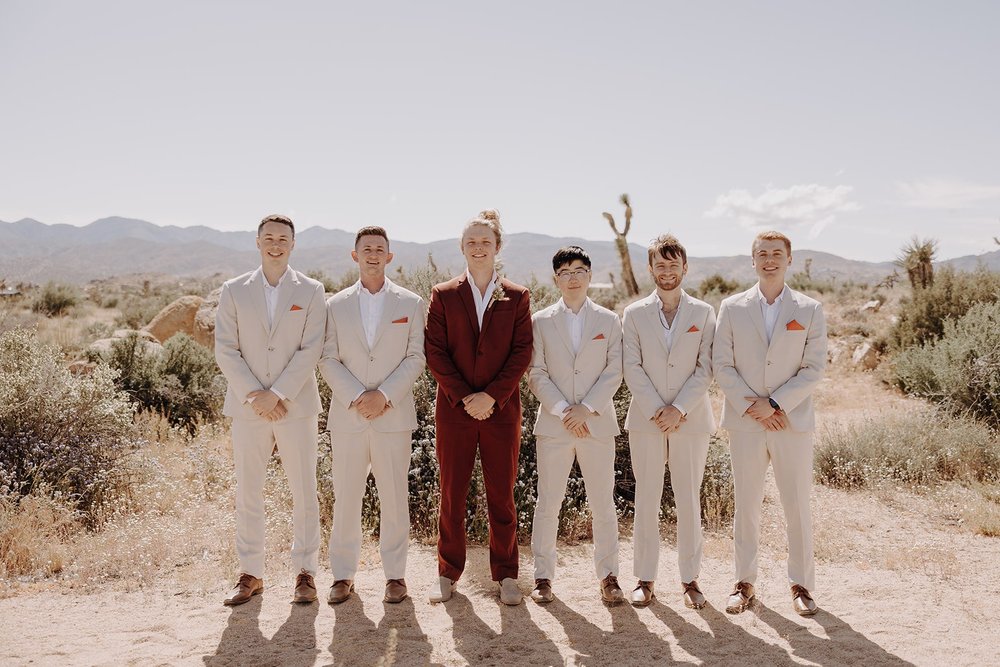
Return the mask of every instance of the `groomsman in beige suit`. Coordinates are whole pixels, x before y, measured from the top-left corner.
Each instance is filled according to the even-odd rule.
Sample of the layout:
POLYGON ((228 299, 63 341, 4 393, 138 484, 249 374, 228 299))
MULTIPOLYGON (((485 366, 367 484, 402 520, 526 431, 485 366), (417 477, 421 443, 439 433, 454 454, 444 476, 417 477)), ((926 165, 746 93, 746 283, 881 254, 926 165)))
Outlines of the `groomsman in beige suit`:
POLYGON ((650 296, 628 306, 624 312, 624 376, 632 396, 626 420, 633 471, 635 477, 634 570, 638 582, 630 598, 634 606, 648 606, 655 597, 653 590, 658 568, 660 540, 659 523, 665 464, 669 469, 676 504, 678 561, 684 601, 689 608, 702 608, 706 601, 698 585, 703 547, 700 500, 700 492, 706 461, 710 434, 716 429, 707 390, 712 378, 711 355, 716 317, 712 306, 690 296, 680 287, 687 270, 686 250, 673 235, 665 235, 653 240, 648 249, 648 269, 657 289, 650 296))
POLYGON ((317 598, 314 577, 317 568, 320 533, 316 478, 317 446, 317 419, 321 408, 315 372, 322 351, 325 325, 324 292, 322 284, 288 267, 295 234, 293 222, 283 215, 266 216, 259 224, 256 243, 261 255, 261 267, 224 283, 216 318, 215 357, 228 383, 223 414, 232 418, 232 435, 236 480, 236 544, 242 573, 232 596, 224 604, 241 605, 263 591, 265 540, 264 488, 267 465, 276 444, 293 498, 293 528, 292 561, 298 573, 293 602, 314 602, 317 598))
POLYGON ((556 252, 551 263, 562 299, 533 316, 533 356, 528 372, 528 386, 540 402, 535 427, 538 482, 531 543, 535 564, 535 587, 530 596, 539 604, 554 600, 551 583, 555 575, 558 519, 574 457, 580 465, 593 518, 594 564, 602 600, 613 605, 625 600, 618 583, 618 528, 614 497, 615 436, 620 432, 612 399, 622 382, 622 337, 620 320, 615 313, 594 303, 586 296, 591 278, 591 258, 578 246, 567 246, 556 252))
POLYGON ((721 303, 713 355, 716 378, 725 396, 722 425, 729 432, 736 501, 734 525, 736 584, 727 604, 727 613, 739 613, 749 607, 755 597, 754 584, 757 578, 760 513, 768 464, 772 465, 787 525, 788 573, 795 611, 801 615, 813 615, 817 608, 811 593, 815 587, 810 501, 813 466, 813 435, 815 424, 812 393, 824 374, 827 354, 826 327, 821 303, 789 288, 783 280, 792 260, 790 240, 783 234, 773 231, 758 233, 752 245, 752 260, 759 282, 748 291, 731 296, 721 303))
POLYGON ((425 305, 419 296, 393 283, 384 274, 393 257, 385 229, 372 226, 357 231, 352 257, 359 265, 360 281, 328 299, 326 337, 319 369, 333 392, 328 420, 333 454, 334 517, 329 543, 330 562, 334 580, 327 600, 334 605, 350 598, 360 557, 362 536, 361 511, 369 470, 374 474, 380 502, 380 551, 386 582, 384 601, 399 604, 407 597, 405 574, 409 536, 408 483, 412 432, 417 425, 412 387, 425 366, 424 343, 425 305))

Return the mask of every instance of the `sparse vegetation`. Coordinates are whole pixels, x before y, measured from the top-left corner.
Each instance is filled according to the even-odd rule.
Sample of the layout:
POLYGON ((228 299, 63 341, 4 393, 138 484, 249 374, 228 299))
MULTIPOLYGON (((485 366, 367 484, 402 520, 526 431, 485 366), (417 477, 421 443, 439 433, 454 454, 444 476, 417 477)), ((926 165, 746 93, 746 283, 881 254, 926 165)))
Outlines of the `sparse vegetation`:
POLYGON ((80 302, 80 292, 73 286, 61 283, 49 282, 43 287, 32 303, 31 308, 33 312, 40 313, 47 316, 54 317, 63 315, 80 302))

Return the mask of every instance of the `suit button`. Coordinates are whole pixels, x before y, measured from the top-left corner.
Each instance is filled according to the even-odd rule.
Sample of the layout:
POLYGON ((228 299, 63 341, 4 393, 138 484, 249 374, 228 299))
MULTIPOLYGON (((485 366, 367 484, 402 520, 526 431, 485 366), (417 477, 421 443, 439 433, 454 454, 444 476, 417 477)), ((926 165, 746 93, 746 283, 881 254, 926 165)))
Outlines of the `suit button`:
POLYGON ((580 373, 580 371, 575 369, 574 374, 579 375, 580 373))
POLYGON ((772 365, 772 362, 771 361, 767 361, 767 365, 772 365))
POLYGON ((275 348, 273 347, 268 347, 269 352, 270 351, 274 351, 275 348))
POLYGON ((672 364, 668 364, 669 369, 670 368, 672 368, 675 366, 672 364))
POLYGON ((370 361, 374 361, 375 360, 374 357, 370 357, 370 361))

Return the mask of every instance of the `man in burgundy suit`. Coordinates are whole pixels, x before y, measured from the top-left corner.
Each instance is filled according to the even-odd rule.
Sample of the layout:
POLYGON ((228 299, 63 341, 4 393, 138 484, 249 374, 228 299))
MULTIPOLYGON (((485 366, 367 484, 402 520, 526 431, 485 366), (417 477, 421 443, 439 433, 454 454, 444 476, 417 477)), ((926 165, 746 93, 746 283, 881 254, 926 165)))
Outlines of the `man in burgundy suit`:
POLYGON ((432 289, 425 338, 427 364, 438 383, 436 406, 436 449, 440 467, 441 499, 439 519, 439 579, 430 592, 431 603, 448 601, 466 563, 465 519, 467 496, 478 447, 487 497, 491 575, 500 584, 500 600, 507 605, 520 605, 523 596, 517 585, 518 568, 517 527, 513 490, 517 474, 522 415, 518 383, 529 365, 532 353, 532 330, 528 290, 496 275, 495 258, 501 246, 502 234, 497 211, 485 211, 467 223, 460 242, 468 265, 465 273, 432 289))

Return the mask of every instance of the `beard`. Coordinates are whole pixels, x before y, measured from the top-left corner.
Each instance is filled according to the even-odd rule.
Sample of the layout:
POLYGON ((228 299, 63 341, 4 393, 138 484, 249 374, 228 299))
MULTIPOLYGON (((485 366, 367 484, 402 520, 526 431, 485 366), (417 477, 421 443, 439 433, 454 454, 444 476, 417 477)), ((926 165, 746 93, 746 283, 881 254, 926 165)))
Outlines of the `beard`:
POLYGON ((681 282, 681 277, 673 276, 662 276, 654 278, 658 288, 666 291, 670 291, 680 286, 681 282))

